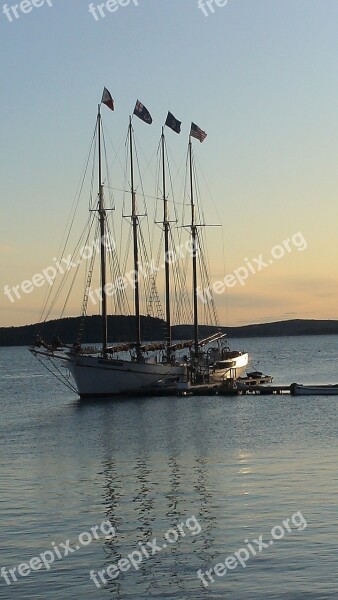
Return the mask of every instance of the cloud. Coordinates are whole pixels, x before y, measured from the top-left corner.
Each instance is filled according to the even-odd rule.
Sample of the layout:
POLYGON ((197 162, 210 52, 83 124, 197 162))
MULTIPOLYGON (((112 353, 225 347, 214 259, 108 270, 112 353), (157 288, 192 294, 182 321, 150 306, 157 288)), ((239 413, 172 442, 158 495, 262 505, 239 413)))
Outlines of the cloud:
POLYGON ((325 295, 330 294, 337 293, 337 282, 335 279, 327 277, 288 277, 283 279, 283 285, 288 291, 305 292, 309 292, 316 293, 316 295, 325 295))
POLYGON ((225 298, 221 295, 215 295, 215 302, 217 307, 224 307, 228 306, 232 308, 242 309, 263 308, 272 308, 282 306, 285 300, 279 295, 275 296, 268 292, 264 294, 252 293, 232 294, 225 298))
POLYGON ((16 249, 14 247, 7 245, 0 245, 0 255, 7 255, 16 253, 16 249))

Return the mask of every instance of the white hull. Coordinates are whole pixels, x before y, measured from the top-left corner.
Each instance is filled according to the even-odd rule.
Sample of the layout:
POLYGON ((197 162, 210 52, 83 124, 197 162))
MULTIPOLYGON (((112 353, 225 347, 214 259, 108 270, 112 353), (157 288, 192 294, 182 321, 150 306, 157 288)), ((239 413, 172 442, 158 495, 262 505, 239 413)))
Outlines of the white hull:
POLYGON ((170 384, 174 385, 183 376, 185 371, 184 366, 142 362, 119 360, 90 356, 85 357, 69 356, 67 366, 73 377, 80 397, 106 397, 125 394, 130 395, 139 395, 144 394, 148 391, 157 387, 164 387, 170 384))
POLYGON ((212 375, 212 379, 228 379, 234 376, 237 378, 243 375, 248 365, 249 359, 249 353, 243 352, 237 355, 232 357, 231 360, 224 360, 224 368, 221 368, 221 361, 217 364, 220 366, 215 369, 212 375))
MULTIPOLYGON (((70 372, 75 383, 76 390, 81 398, 99 398, 125 395, 132 396, 140 396, 168 389, 178 389, 179 382, 187 382, 187 365, 182 363, 174 365, 158 362, 155 356, 143 362, 127 360, 120 360, 93 355, 77 355, 67 352, 57 351, 52 353, 44 350, 31 350, 34 354, 51 361, 55 367, 55 362, 60 362, 70 372)), ((239 377, 246 368, 248 363, 248 353, 238 353, 237 357, 232 357, 231 366, 210 371, 210 384, 232 377, 239 377)))

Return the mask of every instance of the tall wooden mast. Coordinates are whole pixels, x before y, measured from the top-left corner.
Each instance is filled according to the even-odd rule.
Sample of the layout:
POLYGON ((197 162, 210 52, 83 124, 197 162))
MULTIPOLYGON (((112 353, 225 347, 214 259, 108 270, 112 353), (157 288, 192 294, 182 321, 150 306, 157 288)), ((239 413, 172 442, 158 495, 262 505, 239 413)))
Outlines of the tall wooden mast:
POLYGON ((170 350, 172 341, 171 338, 171 317, 170 294, 170 278, 169 255, 169 235, 170 227, 168 215, 168 200, 166 194, 166 180, 165 157, 165 144, 164 127, 162 127, 162 134, 161 138, 162 146, 162 175, 163 197, 163 216, 164 238, 165 262, 165 298, 166 320, 166 335, 167 357, 167 361, 170 361, 171 350, 170 350))
POLYGON ((98 134, 98 142, 99 162, 98 166, 99 172, 98 176, 99 180, 99 206, 98 210, 99 214, 100 232, 100 248, 101 278, 102 300, 102 351, 104 355, 106 355, 107 349, 107 305, 106 282, 106 241, 105 237, 106 227, 105 220, 106 222, 106 214, 104 204, 104 198, 102 178, 102 167, 101 144, 101 130, 102 126, 101 121, 101 117, 100 104, 98 108, 97 124, 98 134))
POLYGON ((193 303, 194 325, 194 349, 195 355, 197 358, 199 351, 198 326, 198 306, 197 283, 197 227, 195 221, 194 189, 193 184, 193 173, 192 150, 192 144, 191 137, 189 137, 189 156, 190 178, 190 187, 191 209, 191 223, 192 249, 193 278, 193 303))
POLYGON ((135 309, 136 331, 136 346, 137 358, 141 359, 141 330, 140 307, 139 282, 139 263, 138 240, 138 217, 136 207, 136 196, 134 186, 134 173, 133 150, 133 142, 132 119, 130 115, 129 128, 130 158, 131 184, 132 214, 131 214, 133 237, 133 248, 134 270, 134 301, 135 309))

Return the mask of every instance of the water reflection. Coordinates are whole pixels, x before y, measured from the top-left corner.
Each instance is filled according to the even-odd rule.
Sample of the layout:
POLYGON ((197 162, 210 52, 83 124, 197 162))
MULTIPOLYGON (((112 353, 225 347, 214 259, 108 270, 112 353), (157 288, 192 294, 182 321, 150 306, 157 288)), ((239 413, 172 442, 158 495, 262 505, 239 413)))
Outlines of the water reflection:
MULTIPOLYGON (((166 421, 167 425, 161 431, 161 444, 154 443, 148 421, 141 406, 134 406, 137 413, 137 428, 131 437, 124 437, 120 430, 109 426, 118 407, 110 408, 110 418, 105 420, 102 443, 103 461, 103 499, 106 515, 118 532, 114 539, 105 541, 105 558, 102 564, 104 569, 143 547, 151 551, 147 543, 156 538, 158 546, 163 546, 162 551, 141 561, 137 571, 133 568, 114 579, 107 579, 106 587, 114 597, 137 598, 155 596, 160 588, 162 594, 174 598, 190 594, 193 588, 200 589, 196 574, 199 564, 208 563, 215 555, 213 548, 217 518, 216 502, 213 498, 210 465, 208 458, 208 442, 204 441, 202 454, 200 445, 196 444, 192 454, 177 450, 177 430, 175 426, 175 411, 170 408, 173 419, 166 421), (202 532, 194 537, 185 527, 185 534, 174 543, 168 543, 164 537, 167 531, 184 525, 193 514, 202 528, 202 532)), ((196 424, 200 420, 196 414, 196 424)))
MULTIPOLYGON (((75 541, 80 532, 108 518, 116 528, 116 538, 96 540, 63 561, 55 561, 50 571, 36 572, 4 590, 7 598, 46 598, 56 600, 73 597, 100 600, 109 597, 126 600, 165 599, 176 600, 230 597, 234 600, 261 600, 262 596, 274 600, 326 600, 337 597, 336 540, 336 465, 338 404, 334 398, 295 399, 286 397, 250 397, 230 400, 217 398, 156 398, 143 401, 126 401, 79 403, 52 380, 29 377, 26 381, 19 377, 10 384, 8 378, 0 379, 2 414, 0 442, 0 472, 2 515, 0 530, 2 565, 19 565, 49 548, 52 539, 59 543, 69 538, 75 541), (267 536, 272 527, 299 510, 310 524, 305 532, 298 532, 251 561, 247 568, 215 581, 211 588, 204 590, 196 576, 197 569, 208 570, 244 545, 244 540, 267 536), (203 528, 198 536, 187 535, 143 562, 138 571, 132 569, 107 582, 107 589, 98 590, 89 578, 89 569, 101 570, 123 558, 154 537, 162 544, 165 532, 194 515, 203 528)), ((305 338, 286 343, 282 340, 249 341, 268 363, 267 372, 276 373, 276 382, 318 379, 319 365, 323 381, 331 381, 332 363, 304 362, 304 356, 311 356, 311 340, 305 338), (283 352, 288 360, 282 362, 278 359, 283 352)), ((23 372, 27 350, 5 351, 5 373, 23 372)), ((336 355, 337 336, 315 340, 324 350, 336 355)))

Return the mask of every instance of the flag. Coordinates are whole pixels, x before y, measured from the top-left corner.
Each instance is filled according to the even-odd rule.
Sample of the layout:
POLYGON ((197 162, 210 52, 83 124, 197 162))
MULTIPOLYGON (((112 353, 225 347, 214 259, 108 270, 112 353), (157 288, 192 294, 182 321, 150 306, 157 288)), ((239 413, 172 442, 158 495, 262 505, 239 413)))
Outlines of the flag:
POLYGON ((168 112, 168 115, 166 120, 165 125, 170 128, 175 132, 179 134, 181 131, 181 122, 176 119, 171 112, 168 112))
POLYGON ((149 112, 145 106, 138 100, 137 100, 134 111, 134 114, 137 116, 146 123, 149 124, 153 123, 152 122, 152 118, 149 112))
POLYGON ((195 123, 192 123, 191 126, 190 136, 195 138, 199 140, 201 143, 205 140, 207 136, 206 132, 205 132, 198 127, 195 123))
POLYGON ((109 91, 105 88, 104 88, 101 102, 104 104, 113 111, 114 111, 114 101, 109 91))

